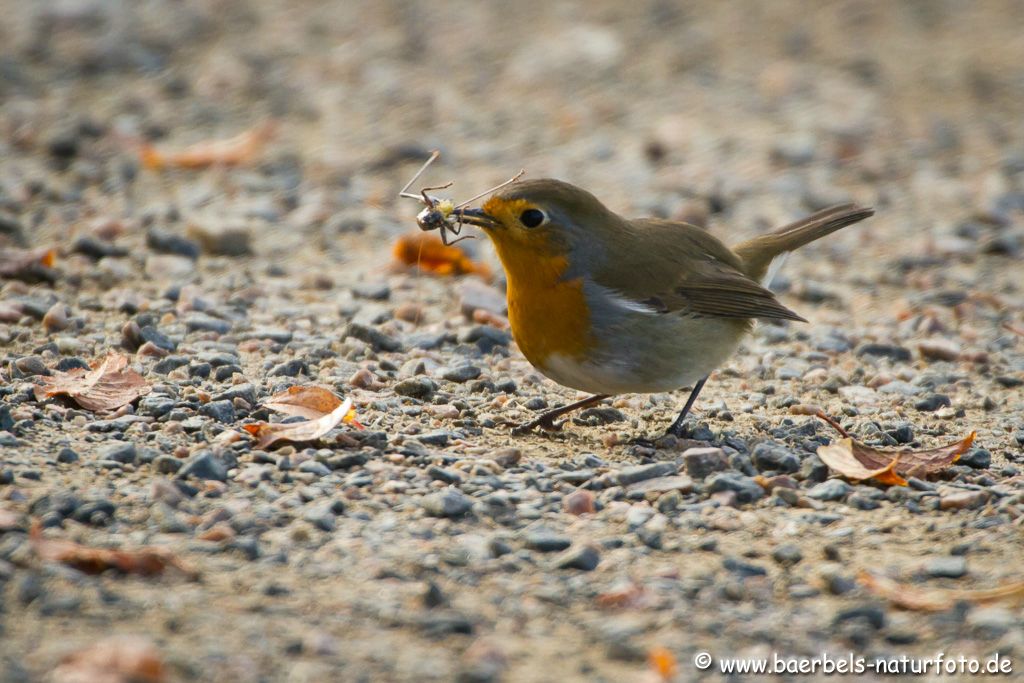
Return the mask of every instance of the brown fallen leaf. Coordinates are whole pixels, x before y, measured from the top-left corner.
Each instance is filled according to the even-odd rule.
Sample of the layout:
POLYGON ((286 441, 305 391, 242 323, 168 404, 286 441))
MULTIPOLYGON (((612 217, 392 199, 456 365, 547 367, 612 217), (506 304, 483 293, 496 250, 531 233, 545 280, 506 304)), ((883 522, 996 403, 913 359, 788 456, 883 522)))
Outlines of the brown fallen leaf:
POLYGON ((163 683, 167 678, 166 668, 156 647, 149 639, 136 636, 112 636, 68 654, 46 679, 54 683, 163 683))
POLYGON ((51 248, 39 248, 35 249, 0 249, 0 278, 16 279, 31 283, 40 282, 56 282, 57 276, 52 268, 56 260, 56 250, 51 248))
POLYGON ((924 477, 941 471, 957 460, 973 443, 977 432, 972 432, 962 440, 945 446, 918 450, 906 448, 898 449, 880 449, 865 445, 855 440, 837 423, 822 412, 816 415, 835 428, 845 437, 829 445, 818 447, 817 454, 822 462, 842 476, 855 480, 874 479, 884 484, 907 485, 905 477, 912 476, 924 477))
POLYGON ((261 423, 246 425, 243 428, 257 439, 256 447, 262 449, 278 441, 304 442, 313 441, 325 435, 342 422, 355 422, 352 413, 352 399, 348 398, 332 411, 316 419, 293 423, 279 424, 261 423))
POLYGON ((898 582, 892 579, 861 570, 858 574, 858 582, 873 593, 904 609, 919 611, 943 611, 951 608, 958 602, 964 601, 976 604, 984 604, 1004 600, 1024 598, 1024 581, 1018 581, 989 589, 974 590, 925 588, 898 582))
POLYGON ((43 537, 40 523, 36 520, 30 529, 29 538, 32 549, 41 560, 65 564, 87 574, 100 574, 108 570, 113 569, 125 574, 135 574, 143 576, 154 576, 162 573, 169 567, 176 569, 194 581, 199 576, 197 572, 178 559, 168 549, 156 547, 146 547, 127 550, 120 550, 88 547, 66 539, 52 539, 43 537))
POLYGON ((395 243, 393 250, 394 258, 401 264, 418 267, 427 272, 439 275, 453 275, 476 274, 488 281, 491 277, 491 271, 485 264, 474 262, 459 246, 445 245, 436 234, 420 232, 401 236, 395 243))
POLYGON ((275 394, 262 402, 267 408, 284 414, 298 416, 314 420, 332 412, 342 404, 343 400, 326 387, 314 385, 293 386, 275 394))
POLYGON ((82 368, 76 368, 64 373, 58 373, 49 377, 41 377, 42 384, 35 386, 34 393, 37 402, 54 396, 63 394, 68 396, 84 409, 95 411, 111 411, 130 403, 139 397, 149 393, 150 389, 141 375, 128 367, 128 360, 123 354, 111 353, 101 362, 92 364, 94 369, 87 371, 82 368))
POLYGON ((140 156, 143 166, 150 169, 161 169, 171 167, 190 169, 198 169, 214 166, 230 166, 248 163, 257 157, 265 144, 273 135, 276 125, 272 122, 267 122, 228 139, 203 141, 187 147, 176 152, 161 151, 148 144, 142 144, 140 151, 140 156))

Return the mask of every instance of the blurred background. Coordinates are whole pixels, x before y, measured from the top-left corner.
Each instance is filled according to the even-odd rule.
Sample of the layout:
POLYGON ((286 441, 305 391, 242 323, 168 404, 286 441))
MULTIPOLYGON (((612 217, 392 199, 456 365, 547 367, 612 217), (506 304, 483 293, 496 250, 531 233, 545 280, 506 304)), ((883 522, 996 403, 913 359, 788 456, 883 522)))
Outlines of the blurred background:
POLYGON ((1000 220, 1019 207, 1024 157, 1024 3, 1012 0, 761 2, 445 2, 180 0, 176 1, 63 0, 1 3, 0 44, 0 189, 10 205, 33 182, 51 183, 55 193, 92 193, 92 204, 42 209, 29 218, 33 230, 68 230, 76 214, 112 201, 126 214, 170 203, 180 211, 224 203, 225 181, 232 196, 223 210, 261 219, 259 208, 243 206, 247 189, 268 182, 277 195, 262 213, 266 228, 336 233, 363 223, 390 233, 407 228, 418 206, 396 201, 395 193, 432 147, 444 155, 424 181, 454 181, 453 196, 468 197, 525 167, 529 177, 556 176, 587 187, 619 211, 681 217, 742 232, 850 197, 880 207, 882 216, 860 235, 881 229, 937 239, 956 251, 956 225, 978 212, 1000 220), (273 119, 276 133, 249 180, 167 175, 125 193, 114 190, 136 179, 140 141, 177 148, 203 140, 231 137, 273 119))

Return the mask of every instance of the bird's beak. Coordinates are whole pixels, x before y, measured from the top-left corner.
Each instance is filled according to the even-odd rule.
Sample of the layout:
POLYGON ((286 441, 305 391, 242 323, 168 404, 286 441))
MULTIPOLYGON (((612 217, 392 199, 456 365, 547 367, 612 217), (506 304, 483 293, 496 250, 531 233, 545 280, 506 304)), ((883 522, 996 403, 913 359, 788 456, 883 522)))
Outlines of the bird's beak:
POLYGON ((481 209, 455 209, 454 214, 462 222, 486 229, 499 227, 500 223, 494 218, 486 213, 481 209))

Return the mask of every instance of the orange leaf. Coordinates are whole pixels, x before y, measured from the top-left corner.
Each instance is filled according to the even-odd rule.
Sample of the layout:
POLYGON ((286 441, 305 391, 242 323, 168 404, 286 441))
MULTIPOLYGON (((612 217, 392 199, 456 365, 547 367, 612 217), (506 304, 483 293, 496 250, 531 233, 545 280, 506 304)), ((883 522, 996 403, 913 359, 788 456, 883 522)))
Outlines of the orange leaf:
POLYGON ((41 377, 42 384, 35 386, 34 393, 37 402, 56 395, 66 394, 84 409, 95 411, 111 411, 130 403, 139 397, 148 393, 150 389, 142 376, 127 366, 128 362, 126 357, 118 353, 111 353, 90 371, 79 368, 75 368, 65 373, 59 373, 49 377, 41 377))
POLYGON ((348 398, 332 411, 316 419, 293 423, 279 424, 261 423, 245 425, 244 429, 257 438, 256 448, 265 448, 278 441, 304 442, 313 441, 325 435, 343 421, 354 422, 351 398, 348 398))
POLYGON ((677 661, 673 653, 666 648, 662 647, 653 647, 648 654, 648 660, 652 668, 662 681, 671 681, 676 675, 678 671, 678 666, 677 661))
POLYGON ((263 404, 270 409, 284 414, 300 416, 309 419, 317 419, 337 409, 344 402, 328 388, 314 385, 310 386, 292 386, 266 399, 263 404))
POLYGON ((858 575, 858 582, 873 593, 888 600, 895 605, 909 610, 924 611, 943 611, 951 608, 958 602, 964 601, 979 604, 994 602, 1006 599, 1017 599, 1024 598, 1024 581, 1016 581, 992 589, 972 590, 950 590, 920 587, 906 584, 862 570, 858 575))
POLYGON ((828 445, 819 447, 817 453, 820 459, 833 470, 845 477, 856 480, 874 478, 882 484, 906 485, 905 476, 927 476, 941 471, 957 460, 972 444, 977 433, 973 432, 959 442, 936 448, 917 450, 907 448, 899 449, 879 449, 857 442, 840 426, 822 412, 816 414, 847 437, 828 445))
POLYGON ((136 636, 111 636, 67 655, 46 679, 55 683, 163 683, 167 678, 167 672, 159 652, 150 640, 136 636))
POLYGON ((401 236, 394 245, 393 254, 396 260, 405 265, 417 265, 425 271, 439 275, 452 275, 475 274, 489 280, 492 272, 485 264, 474 262, 459 246, 445 245, 436 234, 420 232, 401 236))
POLYGON ((197 169, 213 166, 239 165, 251 162, 261 151, 266 142, 272 137, 275 127, 273 122, 267 122, 229 139, 202 141, 176 152, 161 151, 148 144, 141 145, 140 155, 143 166, 152 169, 160 169, 170 167, 197 169))
POLYGON ((141 548, 130 550, 118 550, 87 547, 66 539, 47 539, 42 536, 41 525, 36 521, 30 530, 30 542, 35 554, 45 561, 60 562, 87 574, 99 574, 111 569, 127 574, 136 574, 144 576, 153 576, 161 574, 168 567, 175 568, 194 580, 199 574, 173 556, 169 551, 163 548, 141 548))

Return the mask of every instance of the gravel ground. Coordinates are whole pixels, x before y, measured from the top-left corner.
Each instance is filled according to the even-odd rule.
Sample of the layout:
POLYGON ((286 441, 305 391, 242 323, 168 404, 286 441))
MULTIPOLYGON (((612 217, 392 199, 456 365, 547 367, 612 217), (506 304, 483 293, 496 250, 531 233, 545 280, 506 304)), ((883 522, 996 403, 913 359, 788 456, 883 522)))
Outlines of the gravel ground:
MULTIPOLYGON (((675 680, 696 680, 695 652, 724 656, 1004 654, 1024 669, 1024 611, 1014 602, 956 605, 934 613, 899 610, 855 581, 864 569, 924 588, 986 589, 1020 579, 1024 385, 1024 6, 1019 2, 785 2, 618 2, 412 5, 401 2, 7 2, 0 3, 0 247, 57 247, 56 264, 0 283, 0 682, 87 680, 55 667, 67 653, 117 633, 150 641, 169 681, 657 681, 647 655, 662 647, 680 662, 675 680), (556 176, 585 186, 621 212, 689 219, 731 242, 840 200, 874 205, 878 216, 792 256, 776 288, 810 325, 762 325, 703 391, 689 439, 634 443, 665 428, 686 395, 625 396, 576 418, 561 434, 511 437, 507 425, 578 396, 534 372, 501 327, 502 281, 433 277, 393 266, 390 248, 419 208, 394 194, 434 146, 445 154, 426 180, 455 182, 454 197, 470 196, 525 167, 529 177, 556 176), (819 404, 868 444, 934 446, 977 432, 976 448, 937 479, 894 488, 832 479, 814 451, 835 436, 821 421, 790 413, 794 404, 819 404), (251 441, 217 442, 218 435, 271 416, 260 401, 291 384, 323 384, 354 400, 364 432, 343 426, 318 442, 258 450, 251 441), (127 354, 152 391, 125 409, 104 415, 32 395, 38 377, 89 363, 115 349, 127 354), (51 537, 99 548, 164 547, 200 575, 91 575, 38 557, 26 535, 32 519, 51 537), (153 170, 139 164, 140 141, 171 150, 275 121, 268 147, 238 167, 153 170), (755 475, 782 477, 767 492, 755 475)), ((488 244, 468 243, 477 258, 497 265, 488 244)))

